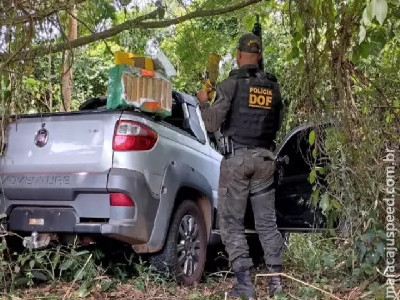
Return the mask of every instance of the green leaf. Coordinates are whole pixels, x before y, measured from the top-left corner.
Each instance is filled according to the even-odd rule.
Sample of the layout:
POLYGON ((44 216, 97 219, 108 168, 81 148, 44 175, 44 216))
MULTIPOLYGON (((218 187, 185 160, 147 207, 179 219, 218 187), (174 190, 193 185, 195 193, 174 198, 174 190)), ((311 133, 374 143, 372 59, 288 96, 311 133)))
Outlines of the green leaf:
POLYGON ((135 288, 141 291, 145 292, 145 284, 143 280, 139 279, 137 280, 136 280, 134 284, 135 288))
POLYGON ((30 268, 33 269, 35 264, 35 260, 31 260, 29 263, 30 268))
POLYGON ((371 275, 373 274, 375 269, 374 268, 371 264, 365 263, 362 265, 364 273, 368 274, 366 275, 371 275))
POLYGON ((26 286, 29 284, 29 279, 24 277, 16 279, 14 283, 17 287, 26 286))
POLYGON ((79 297, 82 298, 86 297, 90 292, 88 288, 89 286, 88 282, 85 281, 79 288, 77 292, 79 297))
POLYGON ((377 243, 377 251, 381 256, 383 259, 385 256, 385 252, 384 247, 385 249, 385 244, 381 241, 377 243))
POLYGON ((366 248, 365 244, 361 242, 359 246, 359 262, 362 262, 363 258, 364 259, 366 252, 367 249, 366 248))
POLYGON ((321 198, 320 207, 322 208, 323 212, 325 212, 329 210, 330 208, 330 203, 329 196, 327 194, 323 194, 321 198))
POLYGON ((379 262, 380 258, 380 253, 377 251, 375 251, 372 256, 373 258, 373 263, 376 264, 379 262))
POLYGON ((375 1, 373 0, 367 4, 366 8, 365 8, 368 19, 371 20, 373 19, 375 15, 374 16, 373 4, 372 6, 372 1, 375 1))
POLYGON ((315 168, 318 173, 322 175, 326 174, 325 173, 325 169, 322 167, 317 167, 315 168))
POLYGON ((335 200, 332 201, 332 207, 336 209, 336 210, 340 210, 341 206, 340 202, 339 201, 335 199, 335 200))
POLYGON ((379 28, 375 28, 371 33, 370 39, 374 42, 378 44, 381 50, 387 42, 387 34, 385 29, 381 27, 377 27, 379 28))
POLYGON ((369 290, 370 290, 374 292, 379 291, 382 287, 382 285, 377 282, 373 282, 373 283, 369 285, 369 290))
POLYGON ((316 158, 317 154, 317 151, 315 147, 312 152, 312 157, 315 158, 316 158))
POLYGON ((301 40, 303 36, 302 35, 300 32, 295 32, 294 37, 293 38, 295 42, 297 42, 301 40))
POLYGON ((366 237, 366 241, 369 242, 371 242, 374 238, 375 240, 376 235, 375 231, 370 230, 370 231, 367 232, 365 236, 366 237))
POLYGON ((112 281, 106 281, 105 283, 104 281, 101 285, 101 291, 105 291, 109 290, 112 285, 112 281))
POLYGON ((19 273, 21 270, 20 266, 16 265, 14 268, 14 272, 17 273, 19 273))
POLYGON ((87 254, 90 252, 87 250, 81 250, 83 251, 75 252, 74 254, 75 258, 77 256, 85 255, 83 254, 87 254))
POLYGON ((43 281, 47 281, 48 279, 46 275, 43 272, 35 270, 32 272, 33 278, 43 281))
MULTIPOLYGON (((363 58, 367 58, 369 56, 378 56, 382 49, 383 49, 384 45, 385 44, 381 44, 383 43, 372 41, 367 42, 369 43, 365 43, 366 47, 366 53, 367 55, 363 58)), ((363 42, 362 44, 364 44, 363 42)))
POLYGON ((316 175, 316 170, 314 169, 312 169, 309 176, 309 181, 311 184, 315 183, 316 175))
POLYGON ((366 7, 363 12, 362 17, 363 22, 365 26, 369 25, 371 21, 371 20, 368 15, 367 8, 368 7, 366 7))
POLYGON ((359 44, 360 44, 365 40, 366 34, 366 28, 362 25, 360 26, 359 35, 359 44))
POLYGON ((313 129, 309 134, 309 143, 311 146, 314 145, 315 139, 315 132, 313 129))
POLYGON ((386 242, 387 240, 388 239, 385 231, 378 231, 377 234, 382 241, 386 242))
POLYGON ((386 112, 385 115, 385 122, 389 124, 390 123, 391 123, 395 116, 395 115, 388 112, 386 112))
POLYGON ((86 271, 80 269, 76 271, 74 278, 75 281, 79 281, 83 279, 83 277, 86 275, 86 271))
POLYGON ((329 253, 324 253, 322 258, 323 258, 324 265, 329 268, 333 268, 335 265, 335 260, 333 256, 329 253))
POLYGON ((373 8, 373 12, 377 19, 382 26, 387 15, 388 10, 388 6, 386 0, 372 0, 371 3, 371 4, 373 8))
POLYGON ((68 260, 64 262, 60 265, 60 270, 63 271, 68 270, 72 265, 74 261, 71 259, 68 260))
POLYGON ((299 49, 296 45, 295 48, 294 46, 288 56, 288 60, 291 60, 299 57, 300 51, 299 53, 299 49))
POLYGON ((315 189, 317 190, 314 190, 312 194, 313 204, 315 207, 318 203, 319 199, 319 189, 315 189))
POLYGON ((36 85, 37 83, 37 82, 34 78, 28 77, 30 78, 27 78, 26 82, 30 85, 36 85))
POLYGON ((58 265, 60 258, 60 256, 58 252, 54 255, 52 262, 54 268, 55 267, 58 265))

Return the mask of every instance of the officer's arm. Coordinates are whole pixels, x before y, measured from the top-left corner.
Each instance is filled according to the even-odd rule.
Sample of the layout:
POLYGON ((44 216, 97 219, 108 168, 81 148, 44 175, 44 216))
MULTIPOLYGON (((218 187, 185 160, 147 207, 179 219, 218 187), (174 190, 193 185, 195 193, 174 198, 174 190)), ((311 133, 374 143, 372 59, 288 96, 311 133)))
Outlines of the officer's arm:
POLYGON ((230 85, 223 82, 217 86, 216 98, 213 104, 211 105, 208 103, 201 103, 200 108, 203 120, 207 131, 210 132, 216 132, 221 126, 226 119, 227 114, 230 108, 231 102, 233 95, 234 88, 228 86, 230 85))

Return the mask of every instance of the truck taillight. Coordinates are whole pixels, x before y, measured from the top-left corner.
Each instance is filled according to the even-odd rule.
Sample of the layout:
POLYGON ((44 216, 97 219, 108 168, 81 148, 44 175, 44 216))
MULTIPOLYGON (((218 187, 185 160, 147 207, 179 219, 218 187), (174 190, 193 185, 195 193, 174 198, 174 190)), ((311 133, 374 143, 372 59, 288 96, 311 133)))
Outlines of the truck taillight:
POLYGON ((123 193, 111 193, 110 196, 110 206, 129 207, 133 207, 135 206, 134 202, 129 195, 127 195, 123 193))
POLYGON ((157 133, 148 127, 138 122, 127 120, 120 120, 116 123, 113 141, 113 151, 138 151, 149 150, 153 148, 157 140, 157 133))

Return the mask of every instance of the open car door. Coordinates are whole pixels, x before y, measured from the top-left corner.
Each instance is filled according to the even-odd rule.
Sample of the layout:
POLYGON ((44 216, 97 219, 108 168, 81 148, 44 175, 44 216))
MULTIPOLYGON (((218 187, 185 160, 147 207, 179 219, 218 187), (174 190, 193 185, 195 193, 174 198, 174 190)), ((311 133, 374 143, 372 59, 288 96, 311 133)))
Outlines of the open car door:
POLYGON ((317 161, 320 166, 324 160, 318 157, 316 159, 311 155, 315 145, 310 145, 309 138, 309 134, 316 127, 310 123, 296 128, 287 134, 280 146, 276 149, 275 154, 277 157, 277 166, 275 174, 276 192, 276 207, 278 228, 283 231, 294 232, 318 231, 326 227, 326 219, 318 205, 311 205, 312 185, 309 181, 309 176, 314 162, 317 161))

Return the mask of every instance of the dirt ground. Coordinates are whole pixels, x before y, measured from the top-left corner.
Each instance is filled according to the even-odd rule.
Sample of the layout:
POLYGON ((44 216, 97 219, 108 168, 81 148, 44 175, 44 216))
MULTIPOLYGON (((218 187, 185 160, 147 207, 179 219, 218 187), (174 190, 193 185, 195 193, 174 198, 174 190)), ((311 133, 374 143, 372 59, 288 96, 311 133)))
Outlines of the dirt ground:
MULTIPOLYGON (((229 270, 227 260, 218 247, 209 252, 205 273, 201 283, 189 287, 180 285, 175 282, 152 272, 147 267, 140 271, 142 265, 136 265, 136 273, 127 275, 126 280, 117 280, 115 274, 106 273, 88 281, 88 286, 81 282, 66 282, 60 281, 49 284, 39 284, 29 288, 20 289, 6 294, 0 292, 0 296, 4 295, 3 300, 9 299, 14 300, 47 299, 51 300, 84 299, 96 300, 101 299, 126 299, 149 300, 153 299, 190 300, 224 300, 226 292, 230 290, 235 282, 233 275, 229 270)), ((313 273, 288 261, 283 270, 288 277, 284 278, 284 286, 285 296, 273 299, 302 299, 307 300, 334 299, 347 300, 366 299, 383 300, 383 297, 377 297, 375 292, 371 290, 370 285, 376 278, 366 281, 355 287, 349 287, 343 280, 344 276, 329 269, 322 270, 319 275, 313 273)), ((261 275, 265 274, 262 262, 262 257, 256 250, 252 255, 256 264, 252 272, 253 279, 255 279, 255 286, 260 300, 270 299, 267 295, 267 284, 268 278, 261 275)), ((400 283, 396 288, 400 292, 400 283)))
MULTIPOLYGON (((2 298, 15 300, 46 299, 52 300, 80 299, 84 298, 92 300, 105 299, 126 299, 149 300, 153 299, 192 300, 221 300, 225 299, 225 294, 234 284, 234 278, 230 275, 225 279, 226 273, 207 274, 206 281, 189 287, 181 286, 173 282, 165 282, 161 284, 153 281, 152 278, 134 278, 125 283, 113 283, 106 291, 102 291, 103 286, 99 284, 92 288, 88 295, 80 294, 80 284, 76 284, 61 282, 55 284, 39 286, 23 290, 16 294, 2 298)), ((309 300, 314 299, 318 300, 323 299, 344 299, 348 300, 365 299, 377 299, 366 291, 364 286, 353 288, 340 288, 340 282, 332 281, 328 283, 319 285, 311 284, 314 286, 322 289, 331 296, 318 291, 311 287, 306 286, 307 282, 299 283, 294 280, 286 279, 284 282, 286 296, 282 297, 277 297, 274 299, 305 299, 309 300), (302 290, 302 296, 298 296, 300 289, 306 288, 310 290, 309 296, 305 296, 302 290)), ((258 294, 258 299, 272 299, 267 296, 267 278, 262 277, 257 279, 256 287, 258 294)), ((105 277, 101 280, 105 283, 110 282, 109 278, 105 277)), ((254 271, 253 276, 257 275, 254 271)))

